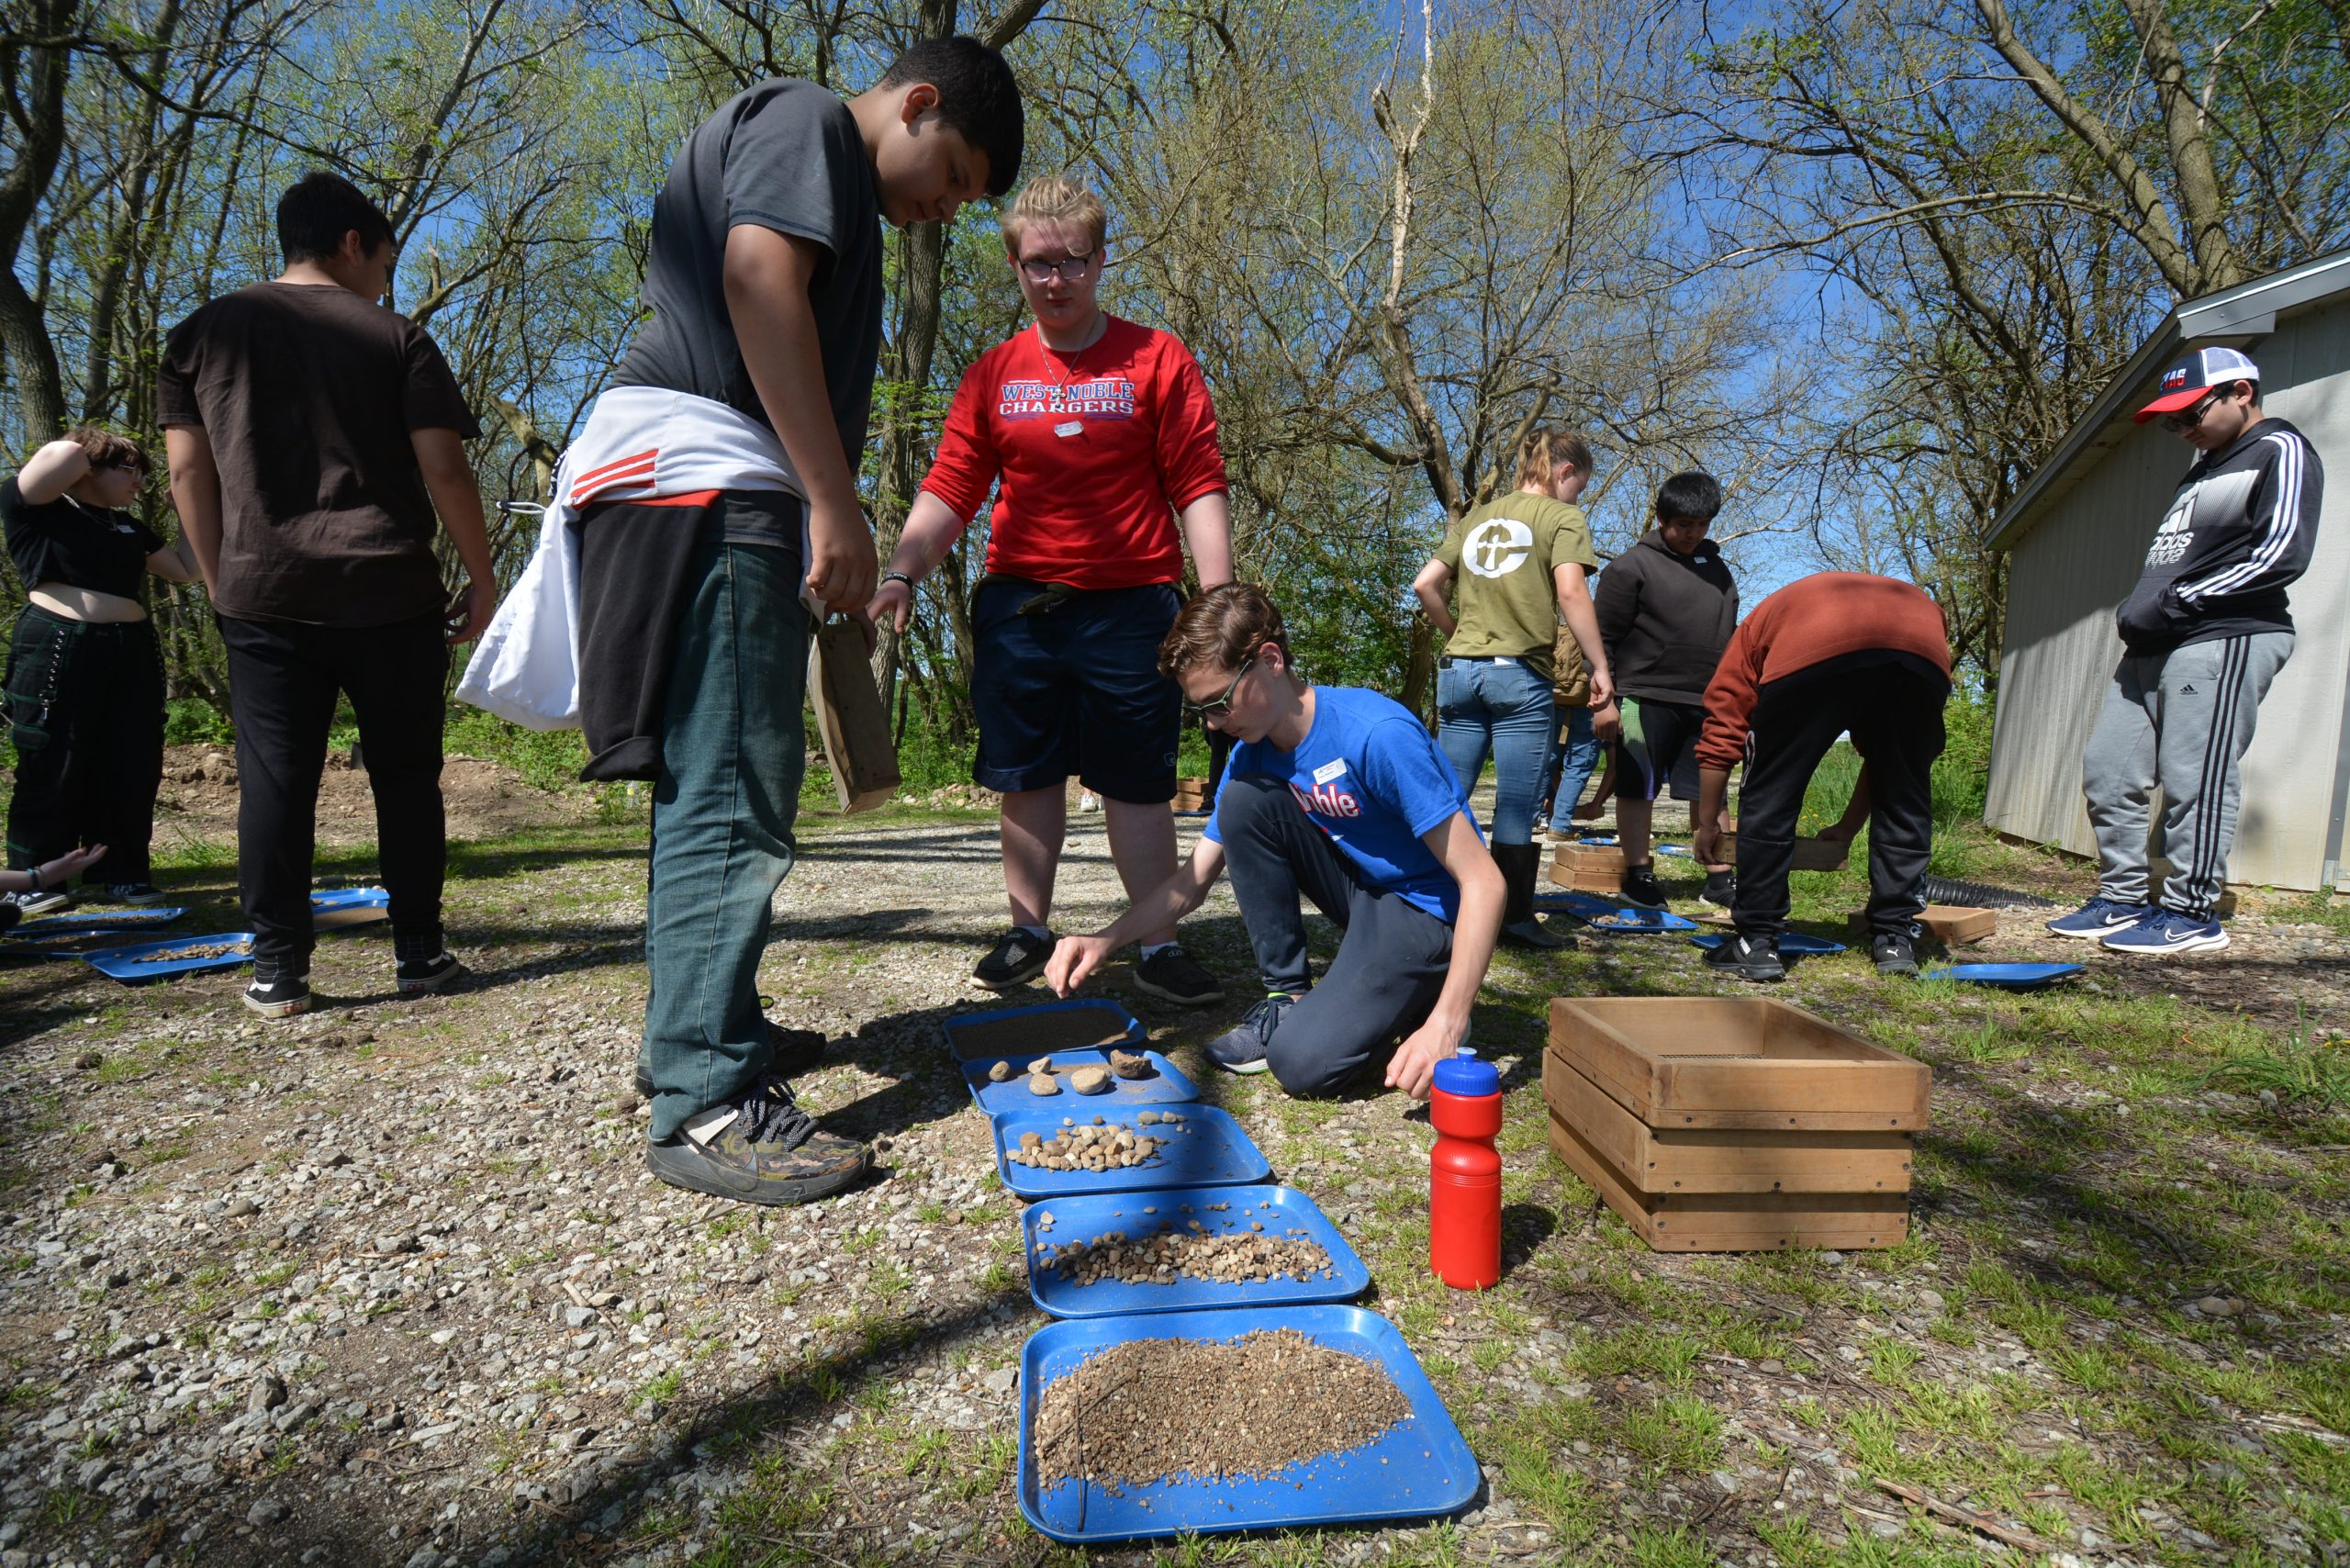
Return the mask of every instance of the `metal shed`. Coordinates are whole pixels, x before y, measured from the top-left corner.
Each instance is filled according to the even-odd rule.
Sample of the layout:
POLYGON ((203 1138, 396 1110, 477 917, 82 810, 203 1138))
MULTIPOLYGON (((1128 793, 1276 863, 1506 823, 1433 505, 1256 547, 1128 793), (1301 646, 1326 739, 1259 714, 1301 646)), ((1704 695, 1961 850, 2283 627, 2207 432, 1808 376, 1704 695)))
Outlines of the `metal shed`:
POLYGON ((2132 413, 2153 398, 2160 372, 2191 348, 2221 343, 2243 348, 2262 368, 2264 411, 2299 426, 2329 472, 2311 566, 2289 592, 2298 637, 2293 655, 2266 700, 2244 766, 2244 795, 2229 880, 2300 890, 2343 886, 2345 807, 2350 807, 2350 252, 2343 252, 2177 307, 1988 530, 1987 544, 2009 552, 2009 595, 1986 817, 1999 831, 2092 857, 2096 851, 2081 792, 2081 763, 2090 728, 2122 647, 2112 625, 2115 610, 2135 582, 2154 529, 2194 452, 2157 425, 2135 426, 2132 413))

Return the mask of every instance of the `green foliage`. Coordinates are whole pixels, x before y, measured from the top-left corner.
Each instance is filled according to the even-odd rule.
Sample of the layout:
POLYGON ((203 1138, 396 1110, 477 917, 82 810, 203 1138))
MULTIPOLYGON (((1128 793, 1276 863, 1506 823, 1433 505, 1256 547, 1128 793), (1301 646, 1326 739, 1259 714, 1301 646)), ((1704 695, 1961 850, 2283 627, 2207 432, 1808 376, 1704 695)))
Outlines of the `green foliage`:
POLYGON ((578 771, 587 759, 584 738, 576 729, 544 732, 529 731, 479 709, 463 706, 453 708, 443 734, 446 752, 480 757, 512 767, 530 786, 555 791, 577 783, 578 771))
POLYGON ((2249 1094, 2271 1092, 2281 1103, 2293 1108, 2320 1114, 2350 1104, 2350 1043, 2339 1038, 2314 1037, 2305 1026, 2282 1040, 2264 1038, 2258 1046, 2232 1054, 2203 1076, 2202 1086, 2249 1094))
POLYGON ((167 701, 164 737, 167 745, 209 744, 225 745, 233 743, 234 732, 224 714, 208 700, 201 698, 184 698, 167 701))

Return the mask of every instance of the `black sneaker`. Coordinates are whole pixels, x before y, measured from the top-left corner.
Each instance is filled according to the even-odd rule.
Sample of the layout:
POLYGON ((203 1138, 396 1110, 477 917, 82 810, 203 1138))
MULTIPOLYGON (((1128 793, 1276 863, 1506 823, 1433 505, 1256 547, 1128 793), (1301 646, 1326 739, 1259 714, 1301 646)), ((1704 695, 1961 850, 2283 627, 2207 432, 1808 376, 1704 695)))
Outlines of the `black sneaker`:
POLYGON ((1054 950, 1057 939, 1048 929, 1042 941, 1026 930, 1014 926, 974 969, 972 980, 979 987, 1001 991, 1026 984, 1043 973, 1054 950))
POLYGON ((1872 942, 1872 958, 1878 973, 1886 975, 1916 975, 1919 971, 1913 938, 1905 933, 1876 934, 1872 942))
POLYGON ((1241 1074, 1262 1072, 1270 1068, 1265 1047, 1283 1017, 1299 999, 1283 993, 1270 993, 1253 1007, 1237 1026, 1210 1041, 1204 1048, 1211 1060, 1226 1070, 1241 1074))
POLYGON ((1717 908, 1729 909, 1733 905, 1737 884, 1735 870, 1726 870, 1718 872, 1708 872, 1700 897, 1701 901, 1717 908))
POLYGON ((140 906, 155 904, 163 901, 167 895, 150 882, 133 883, 109 884, 104 889, 105 900, 108 903, 140 906))
POLYGON ((734 1103, 713 1108, 666 1142, 648 1144, 647 1169, 666 1183, 711 1195, 759 1204, 788 1205, 832 1195, 857 1183, 870 1168, 871 1151, 865 1144, 821 1130, 813 1117, 772 1086, 750 1092, 734 1103))
MULTIPOLYGON (((816 1030, 784 1027, 767 1018, 763 1023, 771 1056, 767 1071, 778 1082, 800 1076, 819 1067, 828 1044, 827 1036, 816 1030)), ((649 1073, 640 1063, 635 1070, 632 1087, 641 1100, 651 1101, 657 1090, 649 1073)))
POLYGON ((1773 981, 1784 980, 1786 972, 1774 936, 1731 934, 1706 955, 1707 965, 1727 970, 1751 981, 1773 981))
POLYGON ((28 890, 4 895, 17 909, 22 917, 29 918, 62 911, 71 907, 73 902, 73 895, 64 889, 45 889, 38 891, 28 890))
POLYGON ((401 961, 396 967, 397 990, 403 995, 421 994, 437 991, 467 973, 465 967, 444 950, 429 958, 401 961))
POLYGON ((1627 867, 1622 875, 1619 892, 1621 902, 1638 907, 1658 912, 1666 908, 1667 901, 1656 879, 1652 862, 1633 867, 1627 867))
POLYGON ((1134 969, 1134 985, 1144 992, 1183 1006, 1201 1006, 1225 1000, 1225 991, 1213 975, 1188 956, 1179 945, 1172 945, 1140 958, 1134 969))
POLYGON ((241 997, 247 1010, 266 1017, 284 1017, 308 1012, 312 1004, 312 996, 305 975, 285 973, 257 964, 255 975, 241 997))

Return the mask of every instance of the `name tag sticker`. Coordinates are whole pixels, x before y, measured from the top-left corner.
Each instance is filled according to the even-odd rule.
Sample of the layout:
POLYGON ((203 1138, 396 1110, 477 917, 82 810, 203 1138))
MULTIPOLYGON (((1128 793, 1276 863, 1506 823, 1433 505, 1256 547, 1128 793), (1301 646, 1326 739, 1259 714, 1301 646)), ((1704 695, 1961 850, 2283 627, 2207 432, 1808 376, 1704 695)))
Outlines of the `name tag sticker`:
POLYGON ((1314 770, 1313 777, 1315 784, 1326 784, 1348 773, 1347 764, 1344 759, 1334 759, 1314 770))
POLYGON ((1081 434, 1085 427, 1081 420, 1070 420, 1057 423, 1054 427, 1054 432, 1058 437, 1069 438, 1081 434))

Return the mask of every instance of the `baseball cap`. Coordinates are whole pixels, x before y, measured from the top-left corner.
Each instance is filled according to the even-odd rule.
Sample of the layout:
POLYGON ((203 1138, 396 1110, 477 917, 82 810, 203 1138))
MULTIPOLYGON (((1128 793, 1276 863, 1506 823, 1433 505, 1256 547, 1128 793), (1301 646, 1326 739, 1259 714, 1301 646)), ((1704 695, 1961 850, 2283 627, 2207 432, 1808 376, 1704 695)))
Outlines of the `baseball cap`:
POLYGON ((2259 369, 2250 358, 2233 348, 2214 347, 2199 350, 2164 373, 2158 384, 2158 397, 2135 414, 2135 422, 2143 424, 2163 414, 2175 412, 2190 407, 2214 386, 2239 380, 2259 383, 2259 369))

